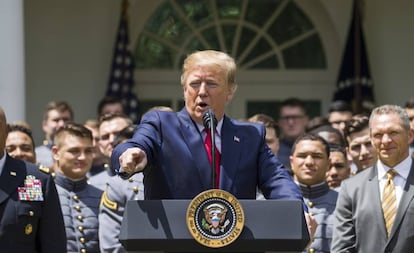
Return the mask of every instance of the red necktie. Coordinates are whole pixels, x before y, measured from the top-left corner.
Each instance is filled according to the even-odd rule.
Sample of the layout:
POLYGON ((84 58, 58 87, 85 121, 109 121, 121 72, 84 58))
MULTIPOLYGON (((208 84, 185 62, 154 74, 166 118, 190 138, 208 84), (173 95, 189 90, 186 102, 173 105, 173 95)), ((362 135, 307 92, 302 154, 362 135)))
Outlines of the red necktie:
MULTIPOLYGON (((220 168, 220 164, 221 156, 216 146, 215 151, 215 177, 215 188, 218 188, 219 184, 220 168)), ((207 153, 210 162, 210 166, 212 163, 212 152, 211 154, 212 146, 212 140, 211 131, 205 129, 207 135, 204 142, 207 153)))

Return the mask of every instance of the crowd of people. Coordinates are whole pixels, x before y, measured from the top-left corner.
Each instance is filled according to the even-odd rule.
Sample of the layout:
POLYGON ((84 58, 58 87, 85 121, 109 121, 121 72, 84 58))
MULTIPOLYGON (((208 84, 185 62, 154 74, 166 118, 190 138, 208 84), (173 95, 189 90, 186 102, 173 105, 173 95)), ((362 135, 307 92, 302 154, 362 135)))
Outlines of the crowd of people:
POLYGON ((403 105, 382 105, 361 114, 354 114, 350 105, 345 101, 333 101, 327 114, 309 119, 304 102, 298 98, 288 98, 280 103, 278 120, 261 113, 252 116, 245 120, 234 120, 224 113, 237 91, 235 60, 223 52, 208 50, 191 53, 184 61, 181 79, 185 105, 180 111, 174 112, 171 108, 157 107, 145 113, 137 126, 124 113, 121 99, 106 96, 97 107, 97 117, 80 124, 75 122, 74 113, 69 104, 63 101, 52 101, 47 104, 42 123, 44 138, 42 145, 36 146, 29 125, 24 122, 7 122, 5 113, 0 109, 0 252, 127 252, 118 239, 127 200, 160 199, 192 199, 201 192, 215 187, 229 192, 239 199, 292 199, 302 201, 311 241, 303 252, 410 252, 414 247, 413 216, 414 178, 414 98, 403 105), (219 162, 215 180, 211 176, 211 165, 205 147, 205 140, 208 134, 203 121, 203 113, 208 109, 212 109, 216 118, 215 141, 219 162), (383 197, 387 197, 388 205, 383 205, 383 197), (390 184, 394 190, 389 194, 390 184))

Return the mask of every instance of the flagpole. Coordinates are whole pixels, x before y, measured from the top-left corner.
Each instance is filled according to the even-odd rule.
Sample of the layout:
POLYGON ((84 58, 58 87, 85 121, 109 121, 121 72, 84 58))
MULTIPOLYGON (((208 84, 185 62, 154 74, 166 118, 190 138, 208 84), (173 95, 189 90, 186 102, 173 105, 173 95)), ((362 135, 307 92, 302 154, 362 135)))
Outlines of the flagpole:
POLYGON ((362 22, 361 21, 361 6, 359 0, 354 0, 354 13, 355 17, 354 28, 354 55, 354 83, 355 81, 354 90, 354 106, 353 104, 354 113, 362 113, 362 106, 361 83, 362 79, 361 74, 361 61, 360 42, 361 44, 360 38, 362 22))

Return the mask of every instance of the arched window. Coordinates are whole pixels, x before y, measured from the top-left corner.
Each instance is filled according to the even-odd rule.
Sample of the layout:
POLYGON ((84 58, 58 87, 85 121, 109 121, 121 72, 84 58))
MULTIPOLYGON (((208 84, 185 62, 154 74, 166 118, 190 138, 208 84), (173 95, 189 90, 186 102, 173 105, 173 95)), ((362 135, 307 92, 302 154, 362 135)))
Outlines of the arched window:
POLYGON ((300 8, 293 1, 285 0, 219 0, 211 1, 189 0, 169 0, 162 3, 146 23, 137 40, 135 54, 138 69, 180 69, 183 59, 187 54, 196 50, 215 49, 227 52, 235 58, 240 69, 323 69, 327 66, 325 56, 320 38, 313 24, 300 8))
POLYGON ((277 105, 282 100, 289 97, 298 97, 307 102, 311 116, 319 115, 330 103, 336 76, 338 60, 340 56, 338 35, 321 1, 294 0, 154 0, 151 5, 143 1, 135 6, 134 14, 140 17, 135 19, 139 30, 135 35, 134 48, 136 71, 137 89, 143 111, 154 104, 170 106, 177 110, 182 106, 182 92, 179 86, 179 76, 183 60, 188 54, 196 50, 215 49, 227 52, 234 57, 238 65, 238 80, 239 88, 235 97, 225 111, 233 117, 244 118, 256 112, 268 113, 277 119, 277 105))

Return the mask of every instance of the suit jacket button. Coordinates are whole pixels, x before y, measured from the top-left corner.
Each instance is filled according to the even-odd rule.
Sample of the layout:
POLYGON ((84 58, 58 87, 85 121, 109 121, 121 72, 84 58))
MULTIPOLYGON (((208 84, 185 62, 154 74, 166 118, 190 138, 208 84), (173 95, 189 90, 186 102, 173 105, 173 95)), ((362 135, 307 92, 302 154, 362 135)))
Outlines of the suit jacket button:
POLYGON ((79 239, 82 244, 85 244, 85 239, 86 238, 82 237, 79 239))
POLYGON ((84 216, 81 215, 77 216, 77 219, 80 221, 84 220, 83 219, 83 217, 84 216))
POLYGON ((79 201, 79 199, 77 195, 74 195, 73 198, 74 201, 77 202, 79 201))

